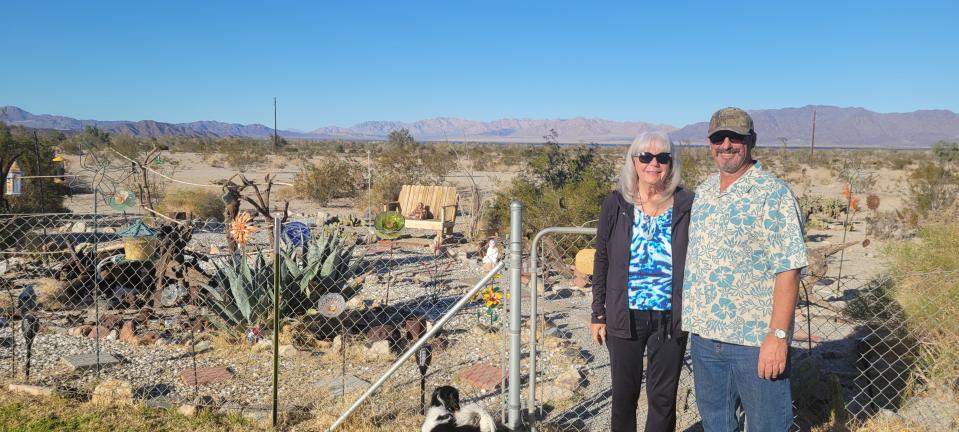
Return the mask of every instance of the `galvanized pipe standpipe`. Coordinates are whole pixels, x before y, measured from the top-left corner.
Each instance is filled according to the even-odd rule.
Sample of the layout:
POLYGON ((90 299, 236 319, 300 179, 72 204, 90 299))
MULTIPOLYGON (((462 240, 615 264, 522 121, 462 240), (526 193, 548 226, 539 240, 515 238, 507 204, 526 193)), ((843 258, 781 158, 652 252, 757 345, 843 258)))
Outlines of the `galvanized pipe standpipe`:
POLYGON ((537 309, 538 287, 537 287, 540 275, 538 263, 538 252, 540 239, 546 235, 554 233, 567 234, 596 235, 596 228, 567 227, 552 227, 543 230, 536 234, 531 246, 530 265, 530 280, 529 284, 530 296, 530 335, 529 344, 530 348, 529 367, 529 384, 527 410, 531 431, 536 432, 535 422, 536 396, 536 377, 537 371, 536 362, 538 354, 537 349, 537 325, 538 313, 537 309))
POLYGON ((422 346, 432 337, 458 312, 471 301, 472 297, 491 281, 496 274, 504 268, 505 262, 501 261, 455 303, 449 311, 442 317, 423 335, 398 358, 375 383, 370 386, 365 393, 358 398, 327 430, 331 432, 343 424, 358 407, 375 392, 422 346))
POLYGON ((521 308, 522 238, 522 216, 523 206, 520 201, 515 200, 510 204, 511 218, 510 247, 510 302, 509 349, 508 412, 508 421, 506 426, 511 430, 515 430, 520 426, 521 414, 520 372, 522 312, 521 308))

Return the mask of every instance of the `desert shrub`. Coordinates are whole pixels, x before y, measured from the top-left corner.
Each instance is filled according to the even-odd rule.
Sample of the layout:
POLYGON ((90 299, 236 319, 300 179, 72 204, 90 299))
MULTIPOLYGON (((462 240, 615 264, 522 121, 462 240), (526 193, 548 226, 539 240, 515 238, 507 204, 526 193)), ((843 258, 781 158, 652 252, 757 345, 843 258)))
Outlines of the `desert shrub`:
POLYGON ((214 189, 208 188, 184 188, 182 189, 175 189, 166 193, 163 199, 157 207, 157 211, 162 213, 175 212, 185 212, 192 215, 194 219, 204 219, 213 218, 222 221, 224 209, 224 204, 220 197, 219 193, 214 189))
POLYGON ((549 226, 578 226, 597 218, 602 201, 612 188, 614 162, 597 154, 595 146, 582 146, 562 148, 554 143, 548 143, 544 146, 529 148, 529 167, 504 188, 495 192, 493 201, 486 214, 489 227, 505 234, 509 227, 509 205, 514 199, 522 202, 524 206, 523 222, 527 232, 536 232, 549 226))
POLYGON ((357 196, 363 179, 362 165, 352 159, 332 157, 315 164, 307 164, 294 180, 294 190, 298 196, 312 201, 322 206, 327 205, 331 199, 340 198, 352 198, 357 196))
POLYGON ((456 167, 456 154, 447 144, 436 144, 428 145, 416 142, 406 129, 390 132, 388 141, 379 144, 373 153, 372 168, 372 189, 356 197, 354 207, 364 212, 372 204, 371 211, 375 212, 386 204, 396 199, 402 185, 443 185, 445 176, 456 167))
POLYGON ((921 216, 926 217, 931 213, 950 209, 956 201, 959 185, 959 177, 944 164, 925 162, 919 165, 911 174, 908 180, 909 197, 908 201, 921 216))
POLYGON ((959 341, 959 267, 959 223, 954 221, 947 223, 933 224, 920 229, 917 241, 902 241, 889 243, 884 251, 889 260, 889 268, 895 284, 891 295, 902 308, 906 327, 921 343, 918 347, 921 351, 918 366, 926 380, 941 384, 954 383, 959 377, 959 350, 955 349, 959 341))
POLYGON ((815 217, 821 220, 824 219, 836 220, 841 218, 846 211, 848 203, 845 199, 837 198, 828 199, 819 195, 811 194, 805 194, 798 197, 799 204, 805 220, 810 220, 815 217))
POLYGON ((878 180, 878 174, 871 169, 868 163, 861 158, 861 155, 851 155, 839 171, 837 177, 840 182, 849 185, 849 190, 854 194, 862 193, 869 190, 873 190, 878 180))
POLYGON ((712 173, 716 172, 715 164, 709 154, 709 149, 705 147, 684 146, 680 151, 679 156, 681 159, 681 167, 682 185, 688 189, 693 190, 712 173))
POLYGON ((959 162, 959 143, 952 142, 952 143, 941 141, 933 145, 933 154, 936 160, 943 163, 954 162, 959 162))
POLYGON ((893 170, 903 170, 917 161, 917 158, 924 160, 923 153, 917 151, 897 150, 889 150, 877 153, 879 167, 889 168, 893 170))
POLYGON ((251 167, 259 165, 267 159, 266 157, 272 150, 273 145, 272 140, 259 140, 247 138, 225 138, 218 142, 218 151, 223 154, 225 162, 232 168, 243 171, 251 167))
POLYGON ((249 153, 239 149, 231 148, 225 154, 225 160, 228 165, 233 168, 242 171, 246 170, 260 162, 261 158, 257 155, 253 153, 249 153))

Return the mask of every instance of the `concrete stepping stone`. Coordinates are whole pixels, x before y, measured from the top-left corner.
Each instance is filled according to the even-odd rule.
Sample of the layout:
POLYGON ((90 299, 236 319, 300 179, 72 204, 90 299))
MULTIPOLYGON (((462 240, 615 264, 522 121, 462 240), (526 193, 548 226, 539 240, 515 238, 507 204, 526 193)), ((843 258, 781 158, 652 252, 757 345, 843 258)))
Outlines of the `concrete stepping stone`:
MULTIPOLYGON (((79 371, 96 368, 98 362, 97 353, 84 353, 75 355, 65 356, 60 359, 73 371, 79 371)), ((117 358, 110 354, 106 353, 100 353, 99 358, 99 363, 101 368, 111 366, 120 362, 117 358)))
POLYGON ((344 385, 345 382, 345 393, 349 393, 360 390, 364 390, 370 386, 370 383, 353 375, 346 375, 345 377, 341 376, 321 380, 317 381, 317 385, 326 389, 332 395, 337 395, 343 393, 344 385))

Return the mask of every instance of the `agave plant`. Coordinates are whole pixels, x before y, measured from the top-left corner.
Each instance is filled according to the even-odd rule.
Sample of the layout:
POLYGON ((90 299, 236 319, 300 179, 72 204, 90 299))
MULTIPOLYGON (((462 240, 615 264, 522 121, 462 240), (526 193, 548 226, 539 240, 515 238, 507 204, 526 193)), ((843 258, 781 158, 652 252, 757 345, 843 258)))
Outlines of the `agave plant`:
POLYGON ((354 246, 345 241, 342 227, 323 230, 302 247, 292 247, 281 251, 281 260, 285 266, 285 271, 298 289, 298 293, 302 302, 311 306, 321 295, 331 292, 340 293, 347 300, 356 293, 358 286, 352 281, 360 263, 353 261, 352 257, 354 246))
POLYGON ((219 326, 232 329, 242 326, 246 328, 265 322, 269 317, 273 307, 272 294, 273 269, 259 250, 254 257, 252 265, 245 257, 229 257, 224 262, 212 261, 217 271, 209 284, 202 285, 208 294, 208 302, 223 322, 214 322, 219 326))

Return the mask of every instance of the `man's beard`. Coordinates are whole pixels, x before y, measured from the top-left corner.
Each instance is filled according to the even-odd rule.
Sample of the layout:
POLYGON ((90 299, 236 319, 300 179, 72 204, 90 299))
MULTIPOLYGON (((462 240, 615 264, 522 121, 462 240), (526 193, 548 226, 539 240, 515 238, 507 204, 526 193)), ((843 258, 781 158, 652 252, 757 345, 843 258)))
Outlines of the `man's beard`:
MULTIPOLYGON (((723 172, 730 174, 737 173, 747 161, 748 157, 744 157, 741 159, 735 159, 724 161, 718 159, 718 168, 723 172)), ((727 154, 741 155, 742 151, 734 149, 727 150, 729 151, 716 150, 716 156, 727 154)))

